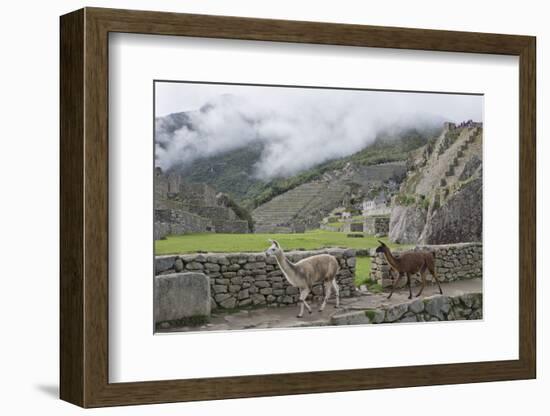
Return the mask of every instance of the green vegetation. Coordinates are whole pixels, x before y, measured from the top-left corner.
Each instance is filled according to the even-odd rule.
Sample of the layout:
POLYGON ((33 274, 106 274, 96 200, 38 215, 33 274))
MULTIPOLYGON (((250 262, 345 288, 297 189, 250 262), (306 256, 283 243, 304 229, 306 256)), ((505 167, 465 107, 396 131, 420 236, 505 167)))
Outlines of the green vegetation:
POLYGON ((375 293, 379 293, 383 290, 381 285, 377 281, 370 278, 371 261, 370 257, 361 256, 357 258, 355 277, 355 285, 358 287, 365 284, 370 292, 375 293))
POLYGON ((356 262, 355 281, 356 287, 366 283, 369 278, 371 266, 371 258, 367 256, 361 256, 356 258, 356 262))
MULTIPOLYGON (((304 233, 288 234, 229 234, 203 233, 169 236, 164 240, 155 241, 155 251, 156 255, 207 252, 256 252, 265 250, 269 247, 268 239, 276 239, 285 250, 305 249, 306 250, 330 247, 344 247, 358 249, 364 249, 378 246, 378 238, 368 235, 359 239, 347 238, 345 233, 329 231, 315 230, 304 233)), ((392 248, 402 246, 391 243, 385 238, 379 238, 392 248)))
POLYGON ((376 311, 372 309, 369 309, 365 311, 365 315, 368 317, 371 322, 373 321, 376 315, 376 311))
POLYGON ((395 201, 400 205, 407 206, 412 205, 416 203, 416 198, 414 195, 410 195, 399 193, 396 197, 395 201))
POLYGON ((227 193, 240 205, 250 210, 293 188, 321 177, 324 173, 337 169, 341 169, 349 163, 366 166, 382 163, 407 160, 409 153, 427 143, 428 138, 438 133, 434 130, 420 131, 414 129, 395 135, 381 135, 373 143, 362 150, 349 156, 325 162, 289 178, 278 178, 265 182, 255 176, 255 169, 263 150, 263 144, 257 143, 218 155, 197 159, 180 172, 190 181, 209 184, 219 191, 227 193))
POLYGON ((422 201, 422 208, 427 211, 429 208, 430 203, 430 199, 426 198, 423 198, 422 201))
MULTIPOLYGON (((155 241, 155 251, 156 255, 204 252, 261 252, 269 247, 268 239, 276 239, 286 251, 301 249, 306 250, 318 249, 330 247, 343 247, 357 249, 365 249, 377 247, 379 239, 392 248, 405 247, 409 246, 390 243, 386 237, 382 238, 367 235, 363 238, 347 238, 345 233, 319 230, 299 234, 227 234, 205 233, 169 236, 164 240, 155 241)), ((371 292, 378 293, 382 291, 382 287, 375 281, 370 279, 371 257, 367 256, 358 256, 356 260, 355 285, 359 286, 365 283, 371 292)))
POLYGON ((365 166, 383 163, 407 160, 410 152, 426 144, 428 139, 426 133, 420 133, 416 129, 412 129, 398 136, 384 136, 378 137, 374 143, 362 150, 347 157, 341 158, 323 163, 315 167, 289 178, 279 178, 265 184, 262 191, 251 199, 244 200, 243 204, 250 208, 254 208, 289 190, 318 178, 326 172, 343 168, 350 162, 359 165, 365 166))

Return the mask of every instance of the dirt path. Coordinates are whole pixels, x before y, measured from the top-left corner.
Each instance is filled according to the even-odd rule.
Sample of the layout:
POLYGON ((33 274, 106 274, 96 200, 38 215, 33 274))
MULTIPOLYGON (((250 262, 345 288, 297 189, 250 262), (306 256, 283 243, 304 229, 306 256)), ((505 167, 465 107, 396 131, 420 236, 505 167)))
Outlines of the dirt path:
MULTIPOLYGON (((332 315, 350 311, 377 308, 408 302, 408 288, 402 288, 394 293, 391 299, 387 299, 387 293, 374 294, 361 292, 357 297, 342 299, 339 310, 334 307, 334 299, 330 300, 322 313, 317 310, 319 305, 310 302, 313 312, 312 314, 305 313, 302 318, 296 318, 298 306, 244 310, 229 314, 215 313, 211 316, 210 323, 200 327, 183 327, 166 329, 159 332, 214 331, 298 327, 324 325, 328 324, 332 315)), ((454 296, 466 293, 482 292, 482 279, 473 279, 442 284, 444 295, 454 296)), ((421 298, 425 298, 439 293, 436 285, 427 285, 421 298)), ((412 292, 414 293, 419 289, 417 288, 412 292)))

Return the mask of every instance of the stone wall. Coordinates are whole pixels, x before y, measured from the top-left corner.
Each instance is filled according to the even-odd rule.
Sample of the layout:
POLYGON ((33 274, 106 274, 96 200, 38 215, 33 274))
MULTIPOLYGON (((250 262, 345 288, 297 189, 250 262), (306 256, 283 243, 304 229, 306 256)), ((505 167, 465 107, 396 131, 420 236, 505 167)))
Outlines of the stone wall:
POLYGON ((181 199, 188 202, 192 206, 200 207, 209 206, 217 206, 216 193, 215 189, 206 184, 200 183, 192 183, 181 181, 179 188, 179 194, 181 199))
POLYGON ((154 216, 155 239, 160 239, 169 234, 179 234, 199 232, 209 232, 214 231, 214 226, 210 220, 180 209, 155 209, 154 216))
POLYGON ((235 234, 236 233, 245 234, 249 232, 248 226, 248 222, 245 220, 223 220, 213 219, 212 221, 216 233, 231 233, 235 234))
POLYGON ((349 222, 343 224, 343 232, 349 233, 350 232, 363 232, 363 223, 349 222))
POLYGON ((181 175, 175 174, 164 174, 158 167, 155 171, 155 187, 154 212, 155 216, 154 235, 157 240, 165 237, 169 234, 199 233, 204 232, 231 233, 249 233, 248 221, 239 219, 233 209, 224 205, 223 201, 219 201, 215 189, 205 184, 187 183, 181 175))
POLYGON ((389 217, 366 217, 364 221, 364 231, 366 234, 373 235, 380 234, 387 235, 389 232, 389 217))
POLYGON ((233 220, 237 219, 236 214, 229 208, 222 206, 202 206, 200 207, 196 206, 192 206, 191 209, 192 212, 203 217, 210 218, 215 218, 221 220, 233 220))
POLYGON ((334 315, 331 318, 330 325, 349 325, 416 322, 443 321, 466 320, 475 320, 483 318, 483 298, 481 293, 468 293, 455 296, 436 295, 422 299, 418 299, 401 304, 372 309, 350 312, 334 315))
MULTIPOLYGON (((169 274, 184 271, 201 272, 209 276, 212 296, 212 308, 224 308, 228 309, 258 306, 276 307, 296 304, 299 296, 299 290, 288 283, 277 265, 275 257, 267 256, 263 253, 228 253, 224 254, 208 253, 200 254, 157 256, 155 260, 155 271, 157 275, 169 274)), ((339 260, 340 268, 337 277, 341 297, 349 297, 354 295, 356 289, 354 283, 356 258, 355 250, 347 249, 327 249, 315 251, 296 251, 286 253, 287 258, 294 262, 316 254, 326 253, 334 256, 339 260)), ((312 294, 315 300, 319 301, 323 298, 324 290, 322 284, 313 287, 312 294)))
POLYGON ((340 226, 334 226, 329 223, 328 224, 324 223, 320 223, 319 227, 321 230, 338 232, 342 231, 340 226))
MULTIPOLYGON (((458 280, 477 278, 482 278, 482 243, 473 242, 475 243, 463 243, 443 245, 428 245, 415 247, 414 250, 428 250, 435 253, 435 270, 437 275, 441 282, 446 282, 458 280)), ((375 279, 384 287, 390 286, 393 283, 389 276, 389 266, 384 255, 380 253, 372 257, 371 272, 371 278, 375 279)), ((392 252, 397 258, 402 250, 392 250, 392 252)), ((406 279, 402 278, 399 286, 405 285, 406 279)), ((432 278, 428 273, 428 278, 432 278)), ((415 278, 419 279, 418 274, 415 278)))

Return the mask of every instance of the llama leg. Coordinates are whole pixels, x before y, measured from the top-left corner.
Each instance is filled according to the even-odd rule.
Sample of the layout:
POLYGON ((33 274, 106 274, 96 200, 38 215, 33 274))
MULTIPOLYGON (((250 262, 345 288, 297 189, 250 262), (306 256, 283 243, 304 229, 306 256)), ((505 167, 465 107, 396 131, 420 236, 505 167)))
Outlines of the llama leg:
POLYGON ((416 297, 419 297, 422 293, 425 287, 426 281, 426 268, 424 265, 420 271, 420 274, 422 282, 422 284, 421 288, 417 294, 416 297))
POLYGON ((311 313, 311 309, 309 305, 307 303, 305 299, 306 299, 311 289, 307 288, 303 288, 305 289, 300 289, 300 294, 299 298, 300 308, 299 314, 296 316, 300 319, 303 315, 304 310, 304 306, 306 307, 309 313, 311 313))
POLYGON ((442 288, 441 287, 440 282, 435 272, 435 270, 433 267, 430 271, 430 272, 434 278, 437 283, 440 293, 441 294, 443 294, 442 288))
POLYGON ((326 281, 324 284, 324 288, 325 294, 323 301, 319 310, 319 312, 322 312, 324 310, 327 301, 330 296, 331 290, 331 283, 330 281, 326 281))
POLYGON ((409 295, 408 299, 412 299, 411 279, 410 273, 406 273, 408 289, 409 289, 409 295))
POLYGON ((396 285, 399 280, 401 276, 401 273, 397 272, 397 276, 394 280, 393 277, 393 273, 391 267, 388 272, 390 277, 393 280, 391 289, 390 293, 387 298, 388 299, 390 299, 392 296, 395 289, 396 285))
POLYGON ((332 281, 332 285, 334 289, 336 298, 336 301, 335 308, 339 308, 340 307, 339 288, 335 277, 332 281))

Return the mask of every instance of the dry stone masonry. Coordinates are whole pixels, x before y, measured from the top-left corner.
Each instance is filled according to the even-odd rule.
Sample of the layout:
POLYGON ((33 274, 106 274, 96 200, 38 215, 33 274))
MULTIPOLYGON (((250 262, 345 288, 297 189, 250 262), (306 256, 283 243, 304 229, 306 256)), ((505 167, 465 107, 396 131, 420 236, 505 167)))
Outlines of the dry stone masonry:
MULTIPOLYGON (((413 250, 427 250, 435 253, 435 262, 436 272, 441 282, 448 282, 458 280, 478 278, 482 278, 482 266, 483 260, 482 243, 473 242, 475 243, 463 243, 443 245, 434 245, 418 246, 413 250)), ((372 258, 371 271, 371 277, 379 282, 384 287, 389 287, 392 283, 389 274, 390 267, 386 260, 384 255, 379 253, 372 258)), ((391 251, 397 258, 403 250, 391 251)), ((406 283, 404 277, 401 282, 401 286, 406 283)), ((393 273, 394 278, 397 274, 393 273)))
MULTIPOLYGON (((274 307, 292 305, 297 303, 299 295, 299 289, 291 286, 286 280, 278 266, 275 257, 267 256, 263 253, 230 253, 224 254, 204 253, 183 255, 157 256, 155 262, 156 280, 164 275, 183 272, 200 272, 208 276, 211 292, 211 302, 212 308, 231 309, 258 306, 274 307)), ((314 251, 297 251, 285 253, 288 259, 293 262, 313 255, 326 253, 334 256, 339 260, 340 268, 337 277, 341 297, 349 297, 354 295, 356 289, 354 283, 356 260, 355 250, 349 249, 327 249, 314 251)), ((313 287, 312 292, 315 301, 320 301, 325 293, 322 284, 313 287)))
POLYGON ((366 217, 364 221, 364 233, 371 235, 387 235, 389 231, 389 216, 384 217, 376 216, 372 216, 370 217, 366 217))
POLYGON ((471 320, 483 319, 482 293, 468 293, 463 295, 451 296, 437 295, 400 304, 384 307, 344 313, 331 316, 330 325, 350 325, 394 323, 440 321, 471 320))
POLYGON ((162 239, 169 234, 180 234, 206 232, 229 233, 248 233, 248 221, 239 219, 230 207, 225 206, 212 187, 205 184, 187 183, 180 174, 165 174, 158 167, 155 172, 155 188, 154 235, 156 240, 162 239))

